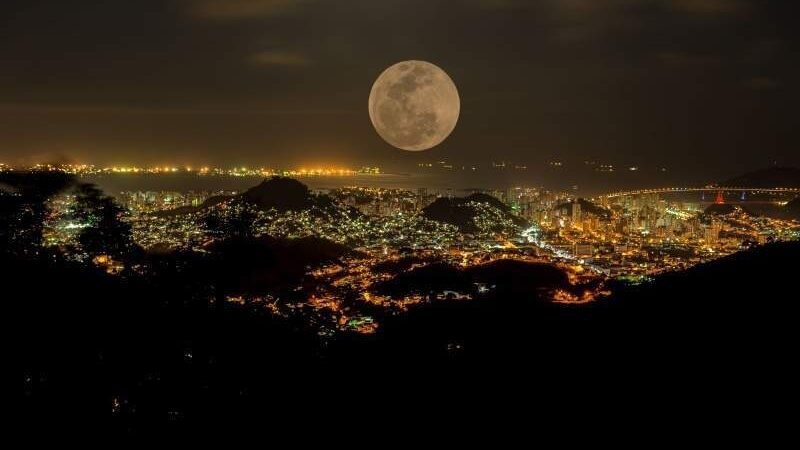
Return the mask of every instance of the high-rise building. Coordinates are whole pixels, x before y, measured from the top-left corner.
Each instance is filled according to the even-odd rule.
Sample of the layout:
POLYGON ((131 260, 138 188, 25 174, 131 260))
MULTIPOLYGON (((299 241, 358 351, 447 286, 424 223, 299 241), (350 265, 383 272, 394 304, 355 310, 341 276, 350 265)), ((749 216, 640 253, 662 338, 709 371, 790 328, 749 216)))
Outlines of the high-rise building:
POLYGON ((428 192, 426 188, 418 188, 415 200, 415 206, 417 210, 421 210, 427 206, 428 206, 428 192))
POLYGON ((571 218, 573 225, 577 225, 580 224, 582 215, 580 203, 577 200, 572 203, 571 208, 571 218))

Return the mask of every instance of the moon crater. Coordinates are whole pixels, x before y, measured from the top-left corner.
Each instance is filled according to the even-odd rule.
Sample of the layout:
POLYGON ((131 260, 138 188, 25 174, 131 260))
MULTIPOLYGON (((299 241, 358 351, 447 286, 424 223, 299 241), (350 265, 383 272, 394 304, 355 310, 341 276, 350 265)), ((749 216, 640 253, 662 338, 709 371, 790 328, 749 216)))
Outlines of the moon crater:
POLYGON ((373 84, 369 99, 369 112, 371 120, 378 134, 388 143, 403 150, 416 151, 427 150, 439 144, 448 137, 455 127, 460 113, 460 101, 457 89, 451 78, 441 69, 435 65, 424 61, 406 61, 395 64, 384 71, 373 84))

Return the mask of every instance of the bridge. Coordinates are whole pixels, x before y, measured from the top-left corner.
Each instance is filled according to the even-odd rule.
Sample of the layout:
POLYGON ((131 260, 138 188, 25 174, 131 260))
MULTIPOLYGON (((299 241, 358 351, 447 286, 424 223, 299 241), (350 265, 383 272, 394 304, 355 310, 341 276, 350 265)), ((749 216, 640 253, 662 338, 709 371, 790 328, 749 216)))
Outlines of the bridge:
POLYGON ((699 192, 710 192, 718 194, 724 192, 745 192, 755 194, 759 194, 763 193, 770 194, 800 194, 800 188, 759 188, 737 187, 710 186, 704 187, 674 187, 654 188, 615 192, 598 196, 594 198, 600 199, 604 198, 607 199, 631 196, 654 194, 686 193, 699 192))

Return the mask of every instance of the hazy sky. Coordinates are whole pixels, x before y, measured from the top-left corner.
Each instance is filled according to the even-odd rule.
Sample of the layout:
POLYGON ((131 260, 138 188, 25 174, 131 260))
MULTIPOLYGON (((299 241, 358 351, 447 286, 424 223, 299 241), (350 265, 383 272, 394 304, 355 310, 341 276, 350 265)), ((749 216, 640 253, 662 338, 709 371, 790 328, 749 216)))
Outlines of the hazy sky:
POLYGON ((674 170, 728 172, 771 164, 800 165, 798 126, 798 2, 781 0, 234 0, 5 0, 0 14, 0 163, 62 158, 101 164, 130 163, 219 164, 223 165, 378 164, 390 167, 446 158, 470 163, 504 159, 534 165, 552 159, 575 161, 591 158, 619 164, 667 165, 674 170), (366 109, 372 81, 388 66, 405 58, 431 61, 447 71, 459 87, 463 110, 457 129, 442 146, 421 154, 409 154, 386 145, 373 130, 366 109))

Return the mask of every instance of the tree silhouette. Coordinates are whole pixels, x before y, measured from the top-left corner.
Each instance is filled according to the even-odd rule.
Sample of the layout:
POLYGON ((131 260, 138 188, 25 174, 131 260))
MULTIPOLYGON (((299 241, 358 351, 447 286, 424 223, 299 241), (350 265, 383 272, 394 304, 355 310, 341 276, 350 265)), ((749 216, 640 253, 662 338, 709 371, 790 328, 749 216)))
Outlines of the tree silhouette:
POLYGON ((84 252, 92 256, 104 254, 117 258, 125 259, 130 257, 136 247, 131 236, 131 226, 121 219, 126 212, 115 203, 113 199, 103 194, 96 186, 89 184, 80 184, 76 198, 75 217, 88 226, 79 234, 78 240, 84 252))
POLYGON ((0 251, 17 255, 34 257, 41 252, 44 222, 48 212, 47 202, 51 197, 64 190, 74 183, 74 178, 67 174, 56 172, 5 172, 0 175, 0 251))
POLYGON ((211 210, 206 216, 204 222, 206 232, 211 236, 219 239, 240 238, 248 238, 253 236, 255 231, 254 226, 257 216, 255 212, 248 208, 246 204, 233 204, 235 205, 224 204, 211 210))

